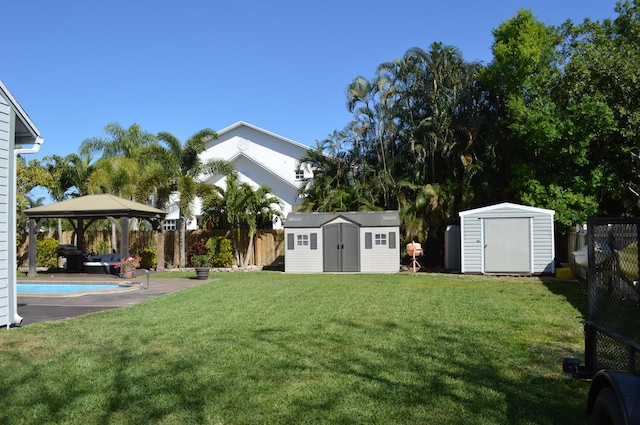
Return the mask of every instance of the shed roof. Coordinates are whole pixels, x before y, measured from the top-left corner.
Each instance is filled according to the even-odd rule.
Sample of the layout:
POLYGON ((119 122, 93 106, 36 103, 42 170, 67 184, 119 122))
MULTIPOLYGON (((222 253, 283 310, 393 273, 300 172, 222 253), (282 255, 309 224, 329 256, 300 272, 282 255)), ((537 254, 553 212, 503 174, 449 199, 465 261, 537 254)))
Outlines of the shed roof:
POLYGON ((364 227, 391 227, 400 225, 399 215, 399 211, 377 211, 375 212, 336 212, 332 213, 316 212, 309 213, 293 212, 288 214, 284 226, 286 228, 318 228, 338 218, 342 218, 348 221, 356 223, 364 227))
POLYGON ((459 216, 463 217, 467 215, 480 214, 493 211, 502 209, 507 210, 514 210, 527 211, 533 213, 555 215, 555 211, 553 210, 545 209, 517 204, 506 202, 503 203, 497 204, 478 208, 459 212, 459 216))
POLYGON ((168 212, 133 201, 125 199, 109 194, 96 194, 83 196, 47 205, 32 208, 23 211, 28 218, 72 218, 119 217, 158 218, 164 218, 168 212))

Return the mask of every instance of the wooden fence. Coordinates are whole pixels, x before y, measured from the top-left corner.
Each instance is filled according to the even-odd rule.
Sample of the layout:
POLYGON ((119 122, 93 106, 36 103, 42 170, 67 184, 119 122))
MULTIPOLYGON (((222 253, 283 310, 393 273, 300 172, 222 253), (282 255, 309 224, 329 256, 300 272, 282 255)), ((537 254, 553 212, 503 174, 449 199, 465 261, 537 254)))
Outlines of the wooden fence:
MULTIPOLYGON (((255 235, 254 244, 249 265, 261 267, 268 266, 275 266, 284 261, 284 230, 261 230, 255 235)), ((129 235, 129 252, 134 255, 138 255, 145 249, 157 250, 156 233, 152 231, 131 231, 129 235)), ((119 232, 116 232, 116 244, 112 243, 112 231, 86 231, 84 237, 84 251, 89 252, 97 252, 99 246, 118 246, 120 238, 119 232)), ((164 231, 165 243, 165 265, 178 267, 180 250, 179 243, 179 231, 164 231)), ((213 236, 224 236, 230 238, 229 231, 221 230, 194 230, 186 232, 185 247, 187 259, 190 257, 190 249, 197 240, 205 240, 213 236)), ((26 266, 27 262, 28 245, 26 241, 18 250, 18 258, 21 266, 26 266)), ((70 231, 63 231, 62 237, 59 243, 76 245, 75 233, 70 231)), ((242 234, 243 254, 248 246, 248 233, 245 229, 242 234)), ((57 238, 57 233, 50 234, 39 234, 38 239, 49 237, 57 238)))

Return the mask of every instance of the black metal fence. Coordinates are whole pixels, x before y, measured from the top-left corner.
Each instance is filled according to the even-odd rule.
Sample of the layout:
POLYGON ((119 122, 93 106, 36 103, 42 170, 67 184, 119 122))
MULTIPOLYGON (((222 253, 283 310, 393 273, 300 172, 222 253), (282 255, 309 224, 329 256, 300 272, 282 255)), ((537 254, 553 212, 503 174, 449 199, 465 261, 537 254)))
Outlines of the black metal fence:
POLYGON ((596 218, 588 220, 587 227, 588 250, 589 318, 585 326, 585 368, 592 373, 602 369, 640 370, 640 258, 638 254, 638 243, 640 239, 640 218, 596 218))

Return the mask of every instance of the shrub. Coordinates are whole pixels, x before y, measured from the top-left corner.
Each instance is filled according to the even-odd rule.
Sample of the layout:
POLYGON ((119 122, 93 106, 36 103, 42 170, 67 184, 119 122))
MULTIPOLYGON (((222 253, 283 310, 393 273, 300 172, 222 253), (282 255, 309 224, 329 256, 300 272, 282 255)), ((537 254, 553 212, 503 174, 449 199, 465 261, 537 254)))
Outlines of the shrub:
POLYGON ((140 254, 140 263, 141 267, 147 269, 151 269, 155 267, 157 262, 156 251, 152 249, 144 249, 140 254))
POLYGON ((231 241, 227 238, 220 236, 210 237, 206 244, 208 252, 212 254, 211 256, 212 260, 211 265, 214 267, 231 267, 233 264, 233 253, 231 241))
POLYGON ((107 254, 111 252, 111 248, 110 243, 106 240, 104 239, 100 239, 95 243, 93 247, 94 251, 98 254, 107 254))
POLYGON ((205 240, 199 239, 191 245, 188 256, 187 261, 188 264, 193 264, 193 257, 199 255, 208 255, 208 251, 205 240))
POLYGON ((199 254, 201 255, 196 255, 192 256, 191 262, 194 267, 209 267, 210 265, 210 259, 208 255, 207 255, 199 254))
POLYGON ((36 259, 36 266, 41 267, 53 268, 58 266, 58 257, 57 253, 58 241, 53 238, 45 238, 36 242, 36 248, 37 252, 36 259))

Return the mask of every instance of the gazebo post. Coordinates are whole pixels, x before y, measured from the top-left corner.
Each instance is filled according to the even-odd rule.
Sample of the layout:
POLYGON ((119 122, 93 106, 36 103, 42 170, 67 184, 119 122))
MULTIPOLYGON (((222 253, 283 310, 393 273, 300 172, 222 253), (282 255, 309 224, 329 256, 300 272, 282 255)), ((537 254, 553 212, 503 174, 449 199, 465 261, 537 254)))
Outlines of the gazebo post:
POLYGON ((154 221, 154 225, 156 232, 157 250, 156 254, 157 260, 156 270, 160 272, 164 271, 164 241, 165 243, 164 236, 164 220, 160 219, 154 221))
POLYGON ((29 229, 28 256, 28 277, 33 277, 37 276, 36 263, 36 258, 37 254, 36 247, 37 241, 36 232, 37 224, 35 219, 31 218, 29 220, 29 229))
POLYGON ((129 256, 129 247, 128 249, 129 241, 129 218, 125 216, 120 218, 121 235, 120 250, 120 256, 122 260, 123 260, 129 256))

